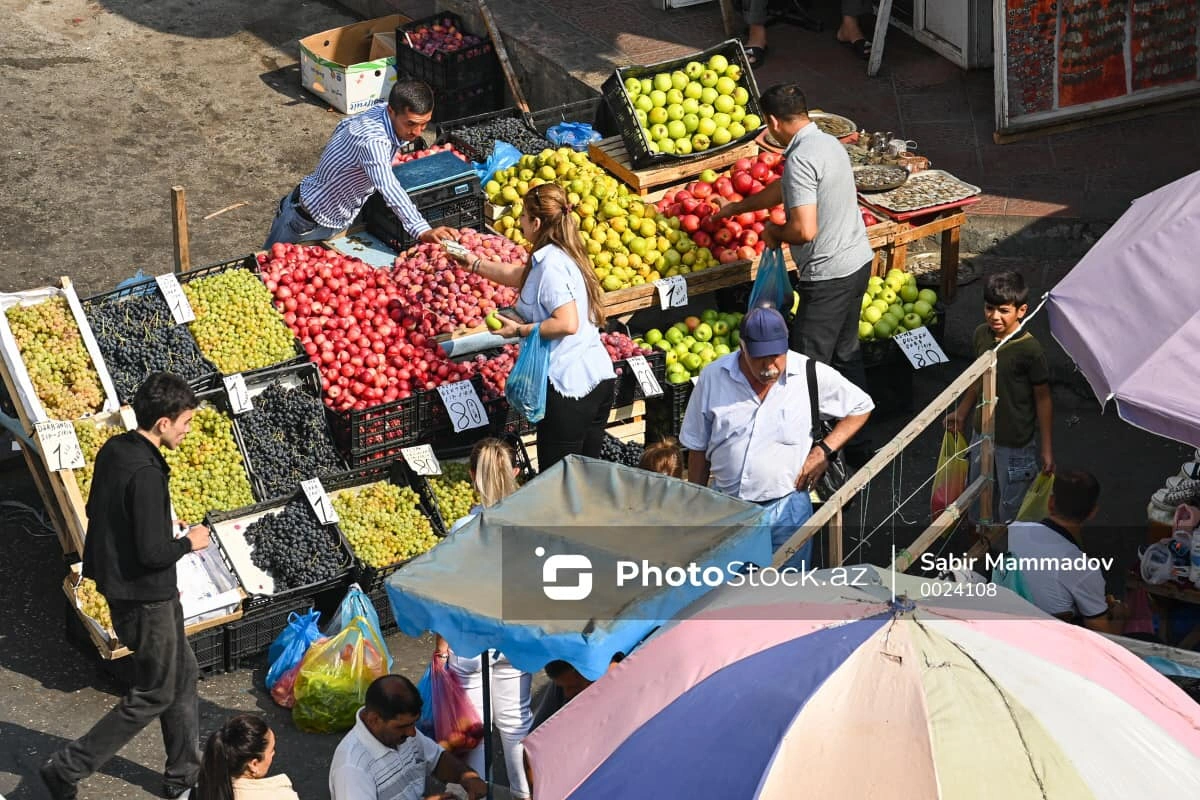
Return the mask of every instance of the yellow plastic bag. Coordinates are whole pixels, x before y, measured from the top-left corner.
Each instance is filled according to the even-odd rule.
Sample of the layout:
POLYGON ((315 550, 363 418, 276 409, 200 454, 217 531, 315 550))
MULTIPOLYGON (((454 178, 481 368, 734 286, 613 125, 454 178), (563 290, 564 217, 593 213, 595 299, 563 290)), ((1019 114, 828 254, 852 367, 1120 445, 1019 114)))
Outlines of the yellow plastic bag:
POLYGON ((1038 522, 1050 515, 1048 505, 1053 486, 1054 478, 1053 474, 1041 472, 1034 479, 1026 493, 1016 517, 1017 521, 1030 522, 1038 522))
POLYGON ((965 488, 969 467, 966 455, 968 444, 962 433, 953 433, 945 431, 934 477, 931 504, 932 519, 936 519, 945 509, 956 500, 965 488))
POLYGON ((315 733, 331 733, 345 731, 353 727, 356 712, 363 704, 367 688, 377 678, 387 674, 386 648, 379 634, 365 617, 357 616, 335 637, 312 644, 301 663, 294 687, 293 722, 300 731, 315 733))

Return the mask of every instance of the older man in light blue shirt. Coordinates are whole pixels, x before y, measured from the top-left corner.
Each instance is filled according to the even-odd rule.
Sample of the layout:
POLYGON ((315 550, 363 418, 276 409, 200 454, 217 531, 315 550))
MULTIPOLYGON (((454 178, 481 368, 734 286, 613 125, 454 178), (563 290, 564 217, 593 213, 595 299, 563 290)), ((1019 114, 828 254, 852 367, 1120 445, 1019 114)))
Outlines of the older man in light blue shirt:
MULTIPOLYGON (((703 371, 688 403, 679 440, 689 452, 688 473, 690 481, 706 485, 710 479, 717 490, 768 507, 763 522, 772 526, 772 545, 777 551, 813 512, 809 492, 826 468, 829 457, 851 439, 866 422, 874 404, 868 395, 829 366, 816 362, 819 414, 840 420, 823 440, 814 441, 806 369, 806 357, 788 349, 789 329, 781 314, 773 308, 754 308, 742 319, 740 350, 720 358, 703 371)), ((811 557, 811 540, 788 562, 788 566, 804 567, 811 557)))

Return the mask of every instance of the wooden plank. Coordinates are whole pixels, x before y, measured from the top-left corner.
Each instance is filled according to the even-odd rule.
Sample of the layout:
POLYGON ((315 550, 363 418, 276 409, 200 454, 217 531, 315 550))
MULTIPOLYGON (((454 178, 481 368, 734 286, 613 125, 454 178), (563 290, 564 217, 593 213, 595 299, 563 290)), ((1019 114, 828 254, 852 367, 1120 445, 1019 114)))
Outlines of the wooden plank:
POLYGON ((175 265, 175 273, 188 271, 191 267, 190 258, 185 188, 181 186, 172 186, 171 195, 175 265))
POLYGON ((963 516, 970 505, 990 483, 982 474, 964 490, 955 501, 945 508, 943 512, 932 522, 930 526, 917 537, 912 544, 898 553, 891 567, 898 572, 906 572, 928 548, 935 541, 945 535, 963 516))
POLYGON ((927 223, 917 226, 901 227, 895 234, 893 240, 895 244, 907 244, 952 229, 961 227, 966 221, 966 213, 959 211, 952 212, 947 216, 941 216, 927 223))
POLYGON ((957 293, 959 262, 961 226, 955 226, 942 232, 941 240, 940 264, 942 296, 946 302, 953 302, 957 293))
POLYGON ((720 7, 724 31, 727 37, 733 37, 738 35, 738 29, 735 15, 733 7, 733 0, 720 0, 720 7))
POLYGON ((477 5, 480 13, 483 18, 503 71, 517 106, 526 114, 530 113, 530 108, 526 100, 512 65, 499 28, 485 0, 477 0, 477 5))
POLYGON ((890 24, 893 0, 880 0, 876 16, 876 21, 868 63, 867 73, 870 78, 876 76, 881 66, 886 35, 890 24))
POLYGON ((721 170, 743 157, 753 158, 758 152, 758 146, 753 140, 706 155, 695 155, 689 158, 659 166, 636 169, 632 165, 623 140, 619 135, 590 144, 589 156, 592 161, 625 183, 640 195, 645 195, 655 188, 688 181, 694 178, 705 169, 721 170))
POLYGON ((990 369, 981 376, 982 389, 981 394, 981 416, 980 477, 986 479, 986 484, 980 495, 980 522, 984 524, 994 522, 991 517, 994 502, 995 454, 994 432, 995 428, 995 411, 997 394, 996 369, 990 369))
POLYGON ((843 564, 844 556, 843 516, 839 507, 828 524, 828 567, 837 567, 843 564))

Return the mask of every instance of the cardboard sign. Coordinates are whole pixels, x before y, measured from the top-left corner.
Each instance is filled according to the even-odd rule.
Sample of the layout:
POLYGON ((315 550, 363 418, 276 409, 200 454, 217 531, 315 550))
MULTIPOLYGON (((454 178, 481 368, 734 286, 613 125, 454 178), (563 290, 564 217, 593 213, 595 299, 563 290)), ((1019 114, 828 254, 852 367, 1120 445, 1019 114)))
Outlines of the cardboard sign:
POLYGON ((50 420, 35 424, 36 435, 48 468, 52 472, 82 468, 86 465, 73 424, 68 421, 50 420))
POLYGON ((440 475, 442 471, 438 460, 431 446, 427 444, 423 444, 401 449, 401 454, 407 464, 415 474, 425 476, 440 475))
POLYGON ((638 382, 644 396, 648 398, 663 395, 663 390, 645 357, 640 355, 628 357, 627 362, 638 382))
POLYGON ((916 370, 930 365, 948 362, 948 358, 928 329, 924 326, 892 336, 916 370))
POLYGON ((324 525, 337 523, 339 518, 319 478, 312 478, 301 482, 301 487, 319 522, 324 525))
POLYGON ((663 309, 686 306, 688 302, 688 292, 686 279, 681 274, 667 278, 657 279, 654 283, 658 290, 661 305, 663 309))
POLYGON ((172 273, 156 276, 155 280, 167 303, 176 324, 181 324, 193 322, 195 318, 193 310, 176 276, 172 273))
POLYGON ((459 381, 438 385, 437 390, 450 416, 452 426, 455 433, 470 429, 481 427, 488 424, 488 418, 484 407, 471 381, 459 381))
POLYGON ((222 378, 233 415, 238 415, 253 410, 253 405, 247 389, 243 375, 239 373, 222 378))

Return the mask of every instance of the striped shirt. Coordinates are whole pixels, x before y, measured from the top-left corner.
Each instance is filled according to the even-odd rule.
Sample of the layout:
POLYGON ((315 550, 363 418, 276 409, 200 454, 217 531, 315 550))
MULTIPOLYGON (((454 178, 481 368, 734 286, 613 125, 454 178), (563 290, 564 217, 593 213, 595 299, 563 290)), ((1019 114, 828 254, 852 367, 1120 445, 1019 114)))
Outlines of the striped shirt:
POLYGON ((387 103, 383 102, 360 114, 346 118, 338 124, 324 151, 314 172, 303 179, 300 185, 302 205, 317 224, 340 230, 350 225, 372 193, 378 190, 411 236, 417 238, 431 227, 420 213, 392 172, 392 162, 397 151, 410 145, 398 138, 387 112, 387 103))
POLYGON ((362 720, 363 708, 355 716, 355 725, 345 736, 336 749, 329 771, 329 789, 332 800, 419 800, 423 799, 427 776, 432 775, 443 752, 439 745, 418 731, 415 737, 409 737, 394 748, 387 747, 377 740, 362 720))

